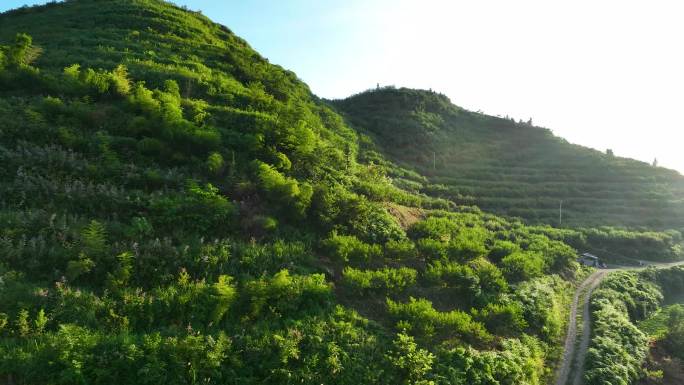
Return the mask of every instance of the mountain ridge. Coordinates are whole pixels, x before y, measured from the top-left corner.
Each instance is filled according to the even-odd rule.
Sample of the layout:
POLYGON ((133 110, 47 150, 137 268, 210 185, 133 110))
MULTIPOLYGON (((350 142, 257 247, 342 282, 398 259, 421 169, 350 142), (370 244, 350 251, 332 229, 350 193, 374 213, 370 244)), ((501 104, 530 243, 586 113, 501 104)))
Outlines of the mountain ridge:
POLYGON ((423 189, 430 194, 453 200, 460 204, 473 204, 502 215, 519 216, 531 222, 558 225, 559 201, 565 201, 566 224, 572 226, 595 226, 608 225, 640 228, 681 229, 684 224, 681 219, 684 193, 684 178, 677 171, 653 167, 643 162, 573 144, 553 134, 551 130, 512 120, 471 112, 451 104, 447 97, 423 90, 384 88, 364 92, 332 103, 348 118, 353 126, 371 134, 393 161, 430 177, 431 183, 423 189))

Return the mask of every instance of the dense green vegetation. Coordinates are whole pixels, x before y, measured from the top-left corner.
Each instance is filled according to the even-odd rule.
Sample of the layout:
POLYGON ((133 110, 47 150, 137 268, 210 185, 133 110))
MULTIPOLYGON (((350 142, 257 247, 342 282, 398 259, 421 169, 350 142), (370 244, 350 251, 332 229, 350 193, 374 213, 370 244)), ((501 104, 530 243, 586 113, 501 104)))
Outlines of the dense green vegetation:
POLYGON ((684 345, 684 322, 684 316, 679 307, 668 310, 667 325, 658 325, 658 320, 663 318, 659 309, 664 298, 673 293, 680 292, 684 286, 684 267, 675 267, 663 270, 648 270, 642 273, 628 272, 616 272, 605 279, 593 294, 591 300, 592 322, 592 338, 586 361, 585 379, 587 384, 630 384, 645 375, 642 366, 649 350, 649 335, 659 334, 676 356, 683 350, 676 350, 684 345))
POLYGON ((664 307, 650 317, 639 324, 639 327, 650 336, 655 338, 657 344, 662 346, 669 354, 684 361, 684 304, 681 303, 684 293, 684 268, 680 268, 682 267, 659 271, 651 271, 646 274, 648 278, 656 282, 661 286, 665 301, 668 305, 664 307))
MULTIPOLYGON (((429 195, 447 198, 459 204, 476 205, 486 210, 504 215, 521 217, 532 223, 559 224, 559 202, 563 200, 563 225, 576 227, 613 226, 644 227, 681 230, 684 226, 684 178, 675 171, 653 167, 645 163, 615 156, 568 143, 548 130, 525 123, 468 111, 454 105, 443 95, 428 91, 387 87, 368 91, 334 103, 356 128, 364 130, 379 143, 378 149, 396 162, 429 177, 426 181, 411 187, 429 195)), ((401 176, 397 176, 398 185, 406 185, 401 176)))
POLYGON ((291 72, 269 63, 229 30, 196 13, 156 0, 74 0, 0 14, 0 347, 0 382, 19 384, 160 384, 233 383, 535 385, 548 382, 558 355, 576 272, 576 249, 607 248, 638 258, 681 258, 681 233, 619 231, 611 228, 575 230, 535 226, 489 214, 446 195, 427 194, 428 178, 383 158, 370 137, 356 131, 291 72))
MULTIPOLYGON (((674 341, 671 337, 671 332, 675 330, 678 326, 681 311, 684 311, 684 305, 680 304, 674 304, 665 306, 650 317, 642 321, 638 324, 639 328, 651 337, 664 340, 665 342, 674 341)), ((673 351, 673 353, 678 353, 678 351, 673 351)))
POLYGON ((290 72, 270 64, 229 31, 199 15, 156 0, 80 0, 17 10, 0 15, 0 122, 0 337, 0 379, 14 384, 137 383, 342 383, 540 384, 548 378, 559 348, 565 310, 576 266, 572 247, 535 229, 411 190, 426 178, 386 161, 372 162, 364 140, 290 72), (401 222, 386 209, 390 203, 394 210, 416 213, 410 223, 401 222), (404 185, 391 184, 390 173, 403 175, 404 185))
POLYGON ((684 306, 679 305, 669 309, 668 319, 667 321, 668 331, 663 340, 668 351, 674 356, 684 361, 684 306))

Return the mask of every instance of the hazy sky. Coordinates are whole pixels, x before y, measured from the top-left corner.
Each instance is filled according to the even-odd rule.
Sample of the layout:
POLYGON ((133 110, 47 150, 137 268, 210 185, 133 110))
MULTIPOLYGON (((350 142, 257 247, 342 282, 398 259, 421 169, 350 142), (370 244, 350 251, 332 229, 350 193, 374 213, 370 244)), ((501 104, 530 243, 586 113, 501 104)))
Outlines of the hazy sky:
MULTIPOLYGON (((188 6, 231 28, 271 61, 294 71, 321 97, 340 98, 380 84, 432 89, 446 94, 457 105, 495 115, 509 115, 517 119, 533 118, 535 124, 547 127, 570 141, 603 150, 611 147, 616 154, 651 162, 657 157, 660 164, 684 172, 684 151, 680 150, 684 136, 684 5, 677 1, 583 0, 563 1, 413 0, 177 0, 177 4, 188 6)), ((16 7, 28 1, 1 0, 0 10, 16 7)))

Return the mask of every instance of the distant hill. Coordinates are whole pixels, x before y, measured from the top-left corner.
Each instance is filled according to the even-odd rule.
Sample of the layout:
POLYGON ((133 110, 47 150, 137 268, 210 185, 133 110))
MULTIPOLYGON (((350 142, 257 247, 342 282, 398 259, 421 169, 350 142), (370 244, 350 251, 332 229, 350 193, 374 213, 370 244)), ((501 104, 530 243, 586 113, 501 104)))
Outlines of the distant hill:
POLYGON ((684 177, 675 171, 652 166, 642 162, 614 156, 574 144, 553 135, 549 130, 529 124, 468 111, 454 105, 443 95, 423 90, 382 88, 365 92, 333 102, 353 126, 370 134, 385 155, 397 163, 428 176, 429 182, 420 191, 452 200, 460 204, 474 204, 488 211, 504 215, 521 217, 531 223, 559 224, 559 204, 563 200, 563 226, 616 226, 681 229, 684 225, 684 177))

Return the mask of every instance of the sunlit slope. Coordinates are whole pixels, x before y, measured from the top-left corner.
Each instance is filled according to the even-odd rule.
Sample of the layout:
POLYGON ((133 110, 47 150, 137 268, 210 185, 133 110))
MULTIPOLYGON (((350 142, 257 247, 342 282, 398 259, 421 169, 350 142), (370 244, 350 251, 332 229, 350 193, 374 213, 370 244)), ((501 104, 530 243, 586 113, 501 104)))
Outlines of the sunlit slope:
POLYGON ((430 183, 421 191, 451 199, 461 204, 475 204, 486 210, 510 216, 519 216, 531 222, 558 225, 560 202, 563 201, 563 226, 590 226, 605 225, 680 229, 684 224, 684 178, 675 171, 656 167, 634 160, 612 156, 589 148, 571 144, 547 130, 529 124, 467 111, 452 104, 445 96, 427 91, 404 89, 384 88, 359 94, 334 103, 353 125, 370 133, 385 153, 393 160, 429 176, 430 183))

